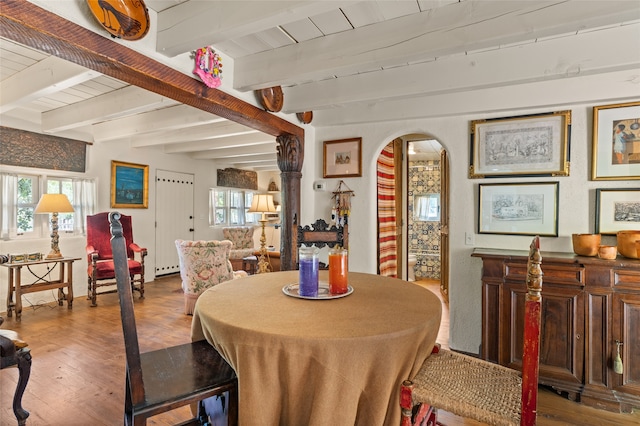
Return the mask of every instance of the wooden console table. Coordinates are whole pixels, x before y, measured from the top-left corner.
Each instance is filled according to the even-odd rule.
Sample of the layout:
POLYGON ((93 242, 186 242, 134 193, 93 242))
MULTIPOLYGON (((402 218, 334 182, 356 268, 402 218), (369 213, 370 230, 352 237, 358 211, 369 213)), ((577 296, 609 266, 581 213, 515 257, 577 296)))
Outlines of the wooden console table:
POLYGON ((21 319, 22 305, 21 295, 29 293, 53 289, 58 289, 58 303, 61 307, 65 298, 67 301, 68 309, 72 309, 73 295, 73 262, 81 258, 73 258, 65 257, 58 259, 46 259, 38 261, 7 263, 0 264, 0 265, 8 268, 7 315, 10 318, 15 310, 17 322, 21 319), (22 271, 23 267, 35 280, 29 284, 22 284, 22 271), (37 271, 34 265, 46 265, 46 270, 42 271, 37 271), (58 268, 58 279, 51 279, 51 274, 58 268), (62 290, 67 287, 67 294, 62 290), (15 303, 14 300, 14 291, 15 293, 15 303))
MULTIPOLYGON (((573 399, 585 404, 612 411, 629 412, 635 407, 640 407, 640 302, 640 260, 619 256, 614 260, 605 260, 594 257, 577 256, 572 253, 555 253, 542 251, 543 282, 542 287, 542 312, 539 383, 553 387, 573 399), (623 366, 621 374, 614 371, 613 365, 617 352, 617 342, 621 342, 620 351, 623 366)), ((523 251, 488 249, 475 249, 472 256, 482 258, 482 358, 515 369, 521 368, 523 324, 527 254, 523 251)))

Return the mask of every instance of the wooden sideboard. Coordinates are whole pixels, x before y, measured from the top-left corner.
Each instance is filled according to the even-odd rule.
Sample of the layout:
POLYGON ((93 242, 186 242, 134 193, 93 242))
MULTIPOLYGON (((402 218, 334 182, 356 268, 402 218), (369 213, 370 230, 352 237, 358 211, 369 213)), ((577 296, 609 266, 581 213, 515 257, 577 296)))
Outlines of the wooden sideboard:
MULTIPOLYGON (((640 261, 619 256, 614 260, 603 260, 596 257, 577 256, 572 253, 542 252, 543 283, 542 288, 542 312, 539 383, 552 387, 572 399, 588 405, 612 411, 630 412, 633 407, 640 408, 640 261), (614 372, 614 359, 617 353, 616 341, 623 342, 620 351, 623 365, 622 374, 614 372)), ((482 258, 482 358, 515 369, 521 369, 527 252, 476 248, 471 256, 482 258)))

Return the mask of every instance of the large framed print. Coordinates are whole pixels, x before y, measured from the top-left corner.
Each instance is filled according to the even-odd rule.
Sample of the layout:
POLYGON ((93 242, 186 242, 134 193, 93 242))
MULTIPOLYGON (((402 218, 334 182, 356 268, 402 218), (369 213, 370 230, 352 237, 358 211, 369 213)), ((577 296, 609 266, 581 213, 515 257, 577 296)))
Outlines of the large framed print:
POLYGON ((559 111, 550 113, 471 121, 470 129, 470 155, 469 178, 482 178, 516 176, 569 176, 569 152, 571 121, 571 111, 559 111))
POLYGON ((145 165, 116 161, 111 161, 111 208, 148 208, 148 180, 149 166, 145 165))
POLYGON ((558 206, 559 182, 538 182, 536 183, 479 184, 478 233, 488 234, 558 236, 558 206))
POLYGON ((362 158, 361 149, 362 137, 329 141, 325 141, 323 145, 323 178, 352 177, 362 177, 362 158))
POLYGON ((640 229, 640 188, 635 188, 631 189, 596 189, 596 217, 595 232, 601 234, 616 234, 618 231, 640 229))
POLYGON ((592 180, 625 180, 640 179, 640 101, 593 107, 593 133, 592 166, 592 180))

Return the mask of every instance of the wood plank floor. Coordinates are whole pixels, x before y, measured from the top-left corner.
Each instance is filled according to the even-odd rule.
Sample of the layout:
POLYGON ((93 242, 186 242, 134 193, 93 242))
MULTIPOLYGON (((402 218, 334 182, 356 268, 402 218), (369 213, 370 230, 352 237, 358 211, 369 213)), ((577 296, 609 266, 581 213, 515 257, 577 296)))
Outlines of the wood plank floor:
MULTIPOLYGON (((122 425, 124 389, 124 352, 117 294, 99 295, 97 308, 90 308, 88 301, 81 297, 75 300, 73 309, 69 311, 66 306, 48 305, 24 308, 22 322, 16 322, 14 317, 6 319, 2 327, 16 330, 29 343, 33 357, 32 373, 23 401, 24 407, 31 413, 26 425, 122 425)), ((189 341, 191 318, 182 313, 183 299, 178 276, 171 276, 146 284, 146 300, 135 300, 137 324, 142 352, 189 341)), ((539 400, 539 425, 640 425, 640 412, 629 415, 615 414, 593 409, 567 400, 551 391, 542 388, 539 400)), ((17 378, 17 368, 0 370, 0 425, 16 425, 11 407, 17 378)), ((148 425, 165 425, 174 424, 189 417, 188 407, 149 420, 148 425)), ((481 423, 463 419, 445 412, 440 412, 440 421, 446 425, 481 425, 481 423)), ((439 341, 447 346, 448 332, 448 311, 445 306, 439 341)), ((436 290, 437 286, 431 285, 426 287, 436 290)))

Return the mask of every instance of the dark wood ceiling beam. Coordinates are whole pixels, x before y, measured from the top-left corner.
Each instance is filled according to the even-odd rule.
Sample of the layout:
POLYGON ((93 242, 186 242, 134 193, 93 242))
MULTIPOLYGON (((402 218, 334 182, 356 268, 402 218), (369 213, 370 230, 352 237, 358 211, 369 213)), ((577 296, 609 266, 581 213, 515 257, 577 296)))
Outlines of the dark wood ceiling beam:
POLYGON ((25 0, 3 0, 0 10, 0 35, 6 38, 67 60, 130 84, 140 87, 202 110, 247 126, 276 137, 283 134, 292 134, 304 142, 304 129, 230 95, 220 90, 210 88, 193 78, 148 57, 43 9, 25 0))

